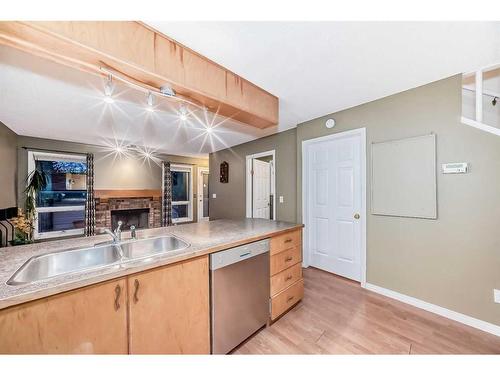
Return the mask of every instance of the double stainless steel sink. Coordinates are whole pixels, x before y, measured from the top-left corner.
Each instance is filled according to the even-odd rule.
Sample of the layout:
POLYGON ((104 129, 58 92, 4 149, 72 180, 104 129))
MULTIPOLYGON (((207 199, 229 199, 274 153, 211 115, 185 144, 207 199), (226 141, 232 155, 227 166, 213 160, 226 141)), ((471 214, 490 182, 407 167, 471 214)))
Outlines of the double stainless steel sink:
POLYGON ((114 265, 118 267, 122 263, 135 260, 148 259, 156 255, 178 250, 186 249, 190 244, 173 236, 162 236, 153 238, 134 240, 91 247, 60 251, 37 256, 31 258, 19 268, 7 282, 8 285, 20 285, 42 280, 65 274, 97 269, 114 265))

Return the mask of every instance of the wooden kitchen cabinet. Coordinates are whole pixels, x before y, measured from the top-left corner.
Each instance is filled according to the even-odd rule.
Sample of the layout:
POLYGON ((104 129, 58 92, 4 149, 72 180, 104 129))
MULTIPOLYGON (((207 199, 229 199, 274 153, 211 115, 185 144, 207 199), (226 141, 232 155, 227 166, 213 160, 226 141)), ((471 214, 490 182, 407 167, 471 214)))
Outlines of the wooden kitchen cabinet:
POLYGON ((119 354, 124 354, 128 353, 127 332, 126 279, 123 278, 64 293, 5 309, 0 311, 0 354, 96 354, 100 353, 119 354))
POLYGON ((208 256, 197 258, 150 270, 128 277, 129 305, 129 346, 130 354, 210 354, 209 273, 208 256))
POLYGON ((296 304, 303 298, 304 288, 304 284, 302 274, 302 228, 299 228, 271 238, 270 243, 270 273, 271 277, 270 282, 270 320, 274 321, 296 304))

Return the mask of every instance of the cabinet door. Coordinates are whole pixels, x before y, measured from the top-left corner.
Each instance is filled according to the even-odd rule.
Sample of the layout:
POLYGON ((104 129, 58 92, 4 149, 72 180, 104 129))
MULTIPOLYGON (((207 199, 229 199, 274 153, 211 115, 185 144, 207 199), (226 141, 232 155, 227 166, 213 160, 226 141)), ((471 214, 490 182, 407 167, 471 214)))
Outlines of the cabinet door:
POLYGON ((129 305, 129 349, 131 354, 206 354, 210 353, 209 308, 209 289, 208 256, 194 259, 159 268, 128 277, 129 305))
POLYGON ((124 278, 64 293, 6 309, 0 311, 0 353, 35 354, 41 353, 62 354, 91 354, 104 353, 127 354, 127 339, 126 282, 124 278))

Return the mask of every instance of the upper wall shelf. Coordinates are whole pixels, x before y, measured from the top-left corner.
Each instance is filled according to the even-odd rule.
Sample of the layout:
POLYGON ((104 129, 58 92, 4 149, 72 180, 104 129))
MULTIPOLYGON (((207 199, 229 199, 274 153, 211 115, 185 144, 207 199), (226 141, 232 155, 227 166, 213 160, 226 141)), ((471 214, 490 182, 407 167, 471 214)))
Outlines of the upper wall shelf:
POLYGON ((18 22, 0 22, 0 43, 67 65, 97 74, 104 75, 100 68, 104 64, 132 79, 155 88, 170 85, 178 95, 207 107, 209 111, 228 117, 257 128, 267 128, 278 124, 278 98, 241 77, 160 33, 141 23, 129 21, 68 21, 18 22))

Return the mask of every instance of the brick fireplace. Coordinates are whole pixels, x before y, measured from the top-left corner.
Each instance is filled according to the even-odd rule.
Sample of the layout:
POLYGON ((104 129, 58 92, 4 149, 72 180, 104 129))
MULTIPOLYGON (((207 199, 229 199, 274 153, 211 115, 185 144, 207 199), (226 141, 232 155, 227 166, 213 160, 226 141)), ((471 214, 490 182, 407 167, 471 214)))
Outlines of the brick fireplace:
POLYGON ((96 212, 96 233, 105 228, 116 229, 113 227, 113 217, 115 224, 119 219, 125 222, 124 230, 128 230, 131 224, 138 226, 153 228, 161 226, 161 191, 157 190, 96 190, 95 194, 96 212), (147 220, 145 216, 147 212, 147 220))

